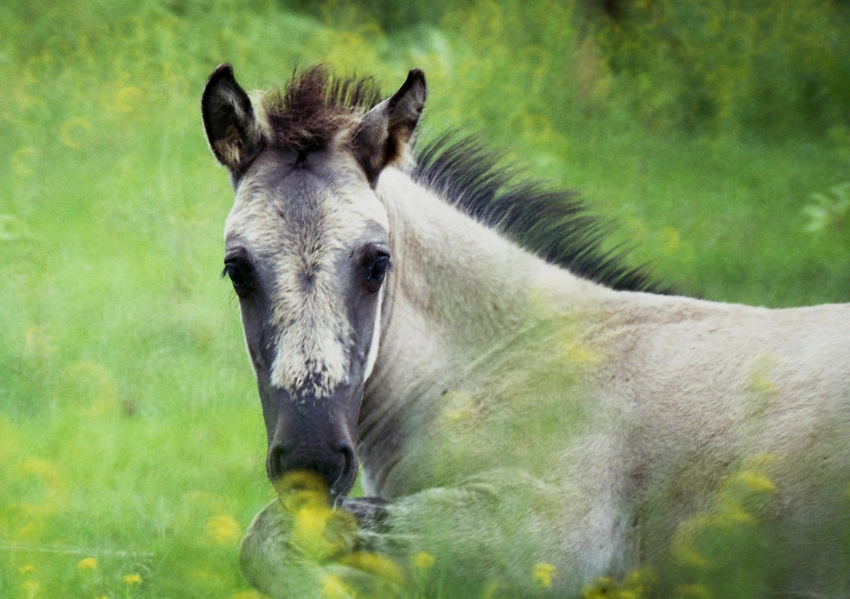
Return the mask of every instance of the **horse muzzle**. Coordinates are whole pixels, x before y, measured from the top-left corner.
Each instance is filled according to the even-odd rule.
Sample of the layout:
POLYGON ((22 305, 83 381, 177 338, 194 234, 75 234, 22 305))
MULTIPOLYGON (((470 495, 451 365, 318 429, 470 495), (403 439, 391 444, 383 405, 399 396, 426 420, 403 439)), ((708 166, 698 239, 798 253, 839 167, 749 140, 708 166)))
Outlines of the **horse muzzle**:
POLYGON ((358 468, 356 456, 356 427, 362 390, 340 385, 330 396, 321 398, 300 396, 277 390, 275 394, 275 428, 270 427, 267 467, 268 475, 279 494, 306 490, 315 491, 321 489, 336 503, 343 500, 354 484, 358 468))

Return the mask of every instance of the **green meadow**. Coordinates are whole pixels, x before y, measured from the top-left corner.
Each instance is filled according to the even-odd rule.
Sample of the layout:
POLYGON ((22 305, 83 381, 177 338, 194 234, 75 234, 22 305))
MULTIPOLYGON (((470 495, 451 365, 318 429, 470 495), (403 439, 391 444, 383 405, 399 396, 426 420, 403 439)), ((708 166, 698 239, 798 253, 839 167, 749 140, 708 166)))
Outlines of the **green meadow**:
MULTIPOLYGON (((622 0, 614 18, 590 0, 360 2, 140 0, 5 0, 0 7, 0 494, 0 598, 254 598, 237 569, 238 542, 254 514, 274 497, 264 471, 265 431, 233 292, 222 277, 222 227, 233 197, 227 176, 205 146, 198 101, 208 74, 227 60, 246 89, 283 85, 295 66, 324 61, 341 74, 373 75, 389 95, 415 65, 427 74, 429 97, 421 136, 428 140, 451 128, 478 133, 537 177, 579 190, 595 212, 617 224, 609 247, 630 247, 632 264, 646 263, 685 295, 778 307, 850 301, 850 5, 845 1, 622 0)), ((718 572, 699 579, 725 596, 757 596, 757 587, 736 584, 718 572)))

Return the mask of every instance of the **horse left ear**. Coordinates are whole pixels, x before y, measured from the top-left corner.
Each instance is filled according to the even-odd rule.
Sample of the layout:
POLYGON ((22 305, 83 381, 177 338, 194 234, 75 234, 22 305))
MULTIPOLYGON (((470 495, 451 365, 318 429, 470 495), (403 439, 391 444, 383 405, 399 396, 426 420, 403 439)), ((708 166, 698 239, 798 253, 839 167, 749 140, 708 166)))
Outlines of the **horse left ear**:
POLYGON ((381 172, 386 166, 401 159, 415 131, 425 104, 426 94, 426 84, 424 74, 420 69, 414 68, 409 73, 405 82, 393 96, 371 109, 364 117, 352 141, 352 147, 355 155, 363 167, 373 188, 381 172))
POLYGON ((212 73, 204 90, 202 98, 202 117, 207 138, 211 149, 218 161, 229 169, 232 175, 238 177, 243 169, 256 155, 262 144, 262 133, 255 117, 252 105, 247 94, 235 80, 232 67, 225 62, 212 73))

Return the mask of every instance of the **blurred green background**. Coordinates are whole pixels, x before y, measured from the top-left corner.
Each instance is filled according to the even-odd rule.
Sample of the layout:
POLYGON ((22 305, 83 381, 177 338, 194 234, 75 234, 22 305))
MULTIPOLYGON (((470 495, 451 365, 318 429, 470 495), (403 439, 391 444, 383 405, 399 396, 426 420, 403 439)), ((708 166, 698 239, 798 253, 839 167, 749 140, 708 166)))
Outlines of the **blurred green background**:
POLYGON ((0 6, 0 477, 0 597, 253 598, 236 567, 238 540, 253 515, 273 496, 264 474, 265 435, 252 375, 243 347, 237 307, 228 283, 220 279, 223 223, 233 197, 226 176, 205 147, 198 101, 207 76, 221 61, 231 62, 242 85, 250 89, 282 84, 296 66, 325 60, 340 74, 374 75, 388 92, 395 91, 413 65, 425 69, 430 94, 421 136, 429 139, 452 127, 482 134, 537 176, 580 190, 594 211, 621 224, 609 243, 634 245, 633 262, 650 262, 660 276, 689 295, 778 307, 850 300, 850 3, 845 0, 485 0, 344 1, 6 0, 0 6))

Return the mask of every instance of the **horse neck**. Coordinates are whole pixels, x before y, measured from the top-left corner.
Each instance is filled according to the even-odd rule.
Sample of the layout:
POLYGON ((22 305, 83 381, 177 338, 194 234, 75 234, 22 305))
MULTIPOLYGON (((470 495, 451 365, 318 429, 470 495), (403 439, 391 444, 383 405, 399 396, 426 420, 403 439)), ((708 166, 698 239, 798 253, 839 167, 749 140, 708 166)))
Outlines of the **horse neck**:
POLYGON ((397 169, 389 169, 383 173, 377 190, 389 213, 393 268, 387 281, 383 303, 378 355, 365 389, 360 424, 361 454, 368 477, 392 459, 387 453, 400 442, 399 431, 410 428, 410 417, 426 418, 444 390, 461 380, 489 355, 541 320, 540 297, 558 297, 558 304, 568 309, 570 304, 587 302, 601 287, 548 264, 463 213, 397 169))

